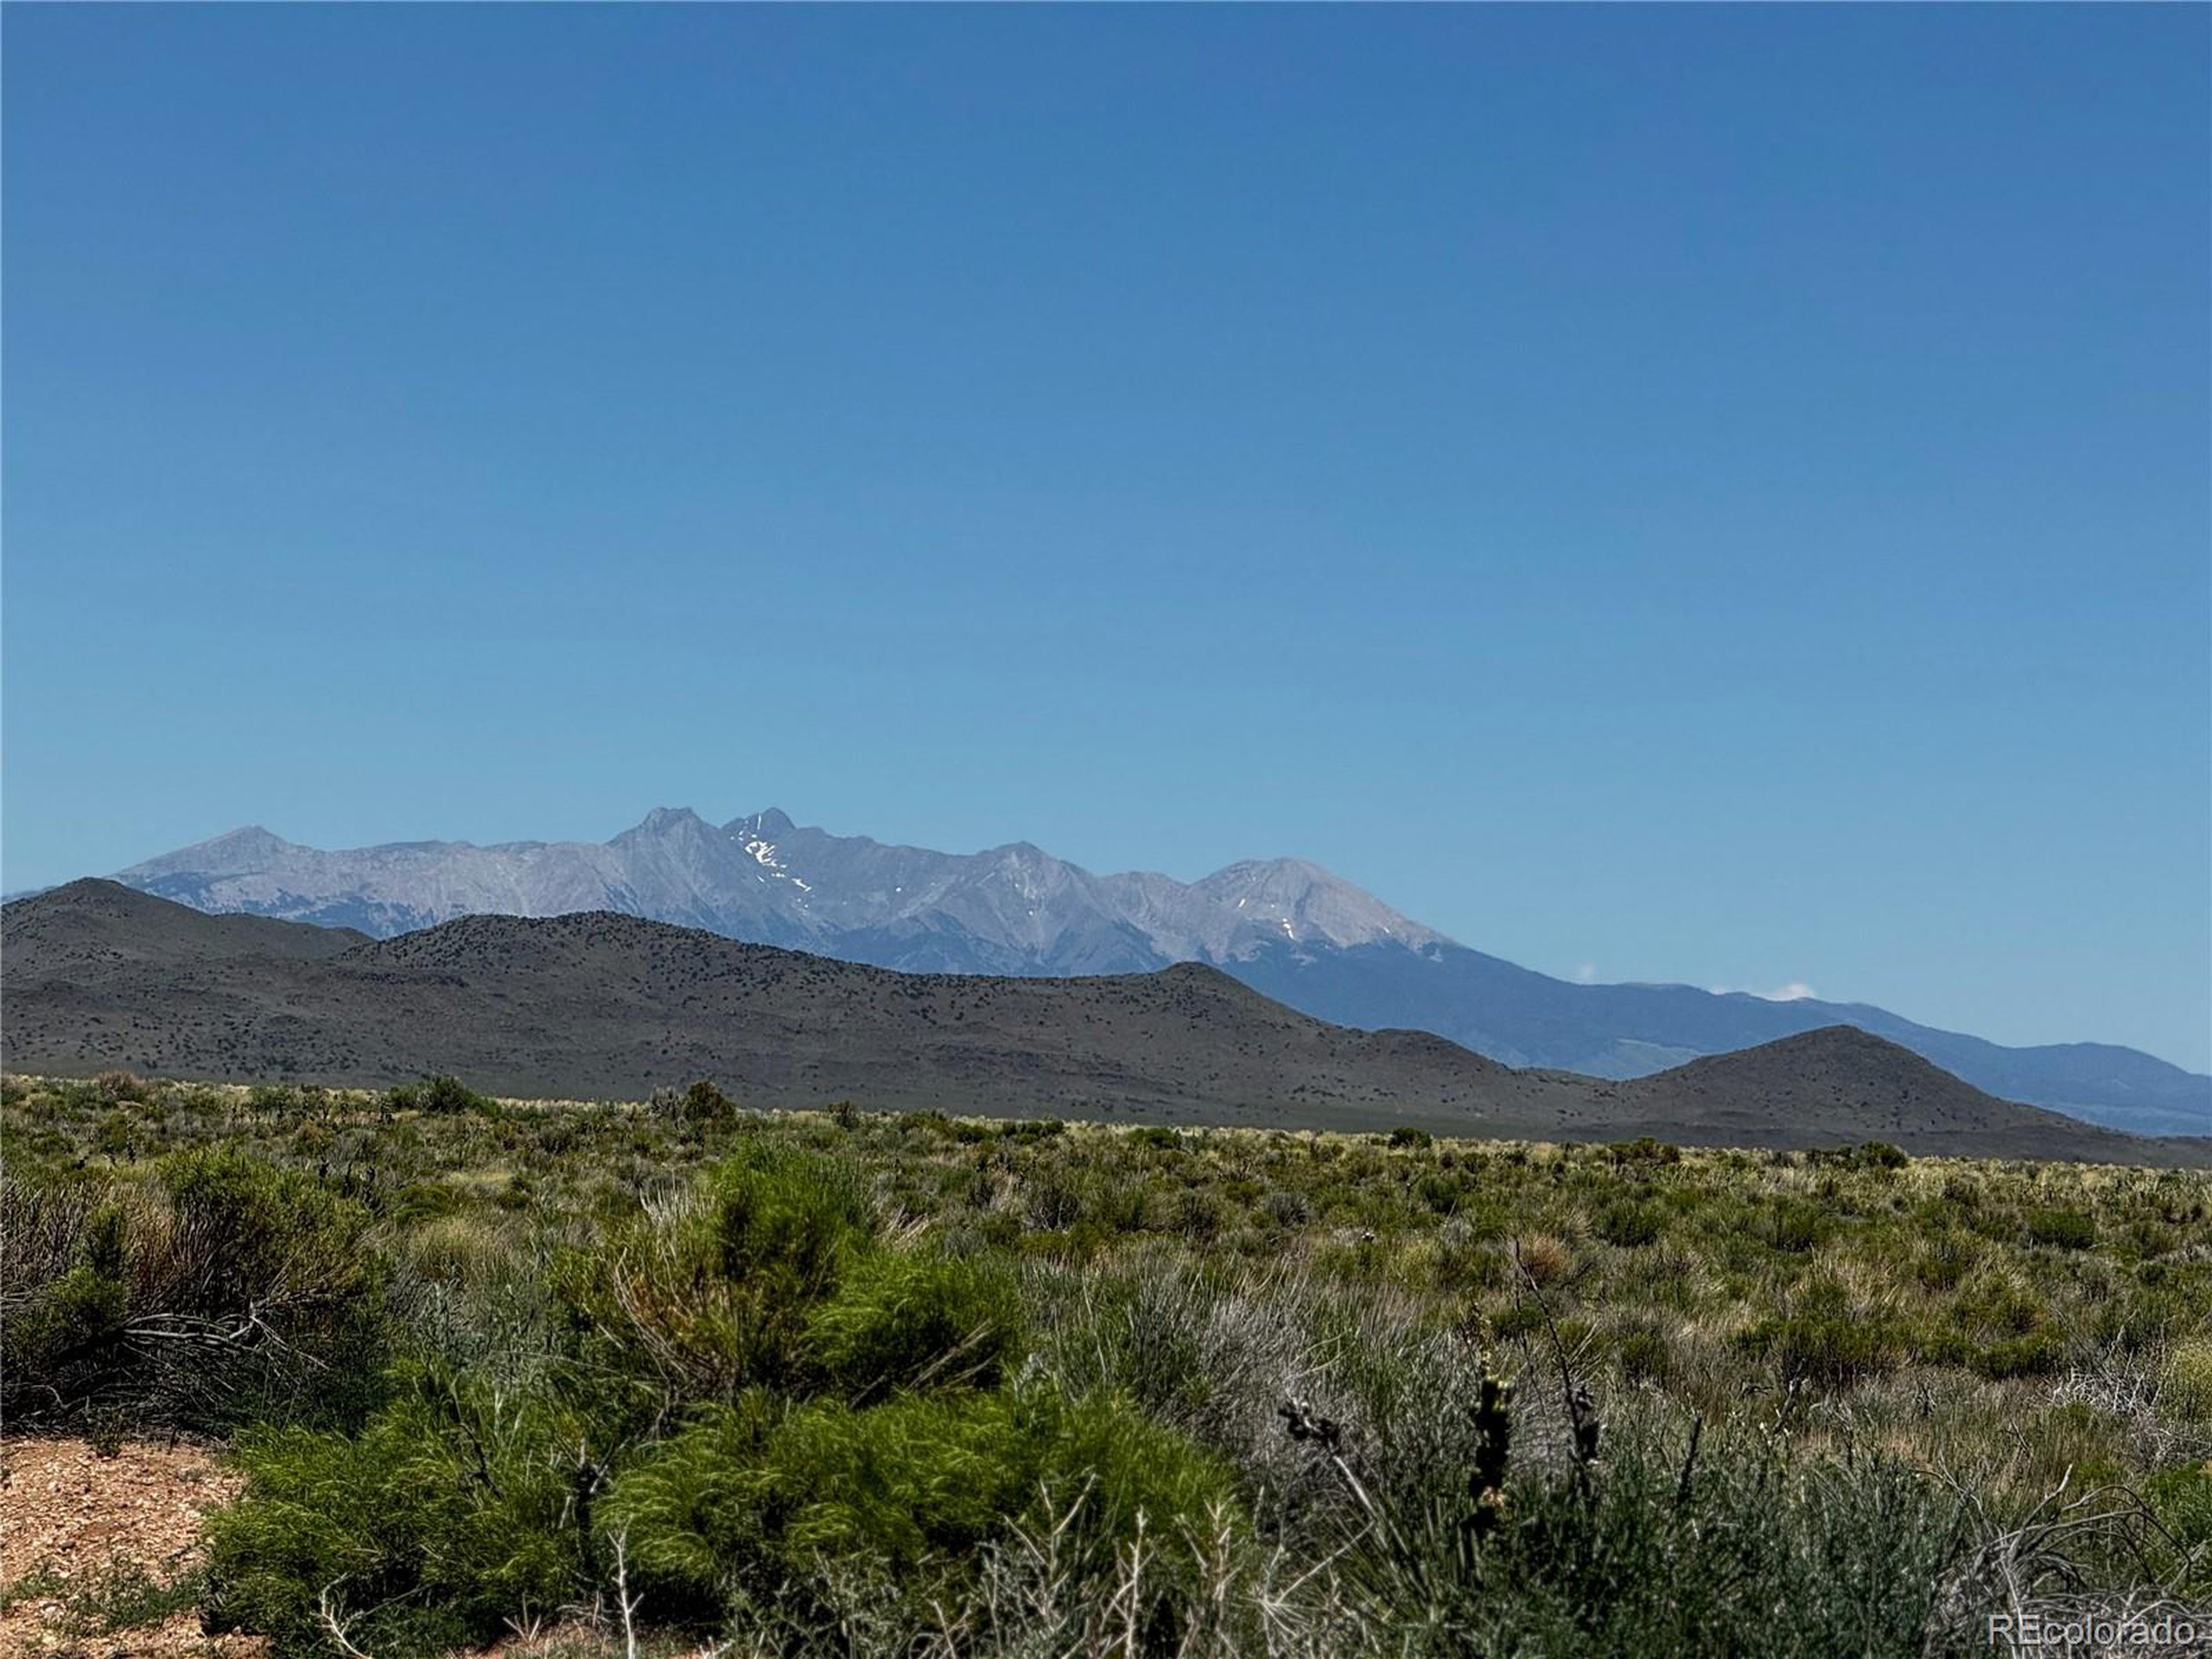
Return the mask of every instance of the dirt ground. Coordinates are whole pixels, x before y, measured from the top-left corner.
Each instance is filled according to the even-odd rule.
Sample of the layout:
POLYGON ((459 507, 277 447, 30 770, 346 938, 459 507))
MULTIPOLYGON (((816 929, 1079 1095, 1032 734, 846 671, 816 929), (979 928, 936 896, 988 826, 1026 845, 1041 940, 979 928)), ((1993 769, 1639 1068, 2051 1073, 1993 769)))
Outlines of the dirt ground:
POLYGON ((127 1441, 112 1458, 101 1458, 82 1440, 0 1439, 0 1659, 254 1659, 264 1650, 259 1638, 204 1637, 196 1612, 187 1607, 133 1629, 109 1630, 114 1613, 126 1611, 119 1590, 141 1573, 156 1585, 171 1586, 198 1565, 202 1513, 228 1499, 238 1484, 204 1449, 127 1441))
MULTIPOLYGON (((0 1438, 0 1659, 264 1659, 263 1637, 203 1636, 196 1612, 188 1607, 116 1630, 114 1614, 131 1612, 118 1589, 143 1579, 164 1586, 175 1585, 200 1564, 201 1517, 234 1496, 241 1482, 203 1447, 126 1441, 112 1458, 102 1458, 82 1439, 0 1438)), ((466 1659, 607 1659, 624 1651, 618 1635, 570 1624, 495 1644, 466 1659)), ((639 1651, 671 1659, 695 1651, 684 1644, 641 1639, 639 1651)))

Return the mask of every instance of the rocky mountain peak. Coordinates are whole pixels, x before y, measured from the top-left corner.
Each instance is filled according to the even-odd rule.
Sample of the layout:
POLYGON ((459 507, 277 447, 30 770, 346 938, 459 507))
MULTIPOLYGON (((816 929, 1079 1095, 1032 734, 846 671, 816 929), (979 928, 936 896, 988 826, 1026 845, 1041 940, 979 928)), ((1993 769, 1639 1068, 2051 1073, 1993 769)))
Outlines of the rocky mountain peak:
POLYGON ((260 868, 296 849, 286 841, 259 825, 241 827, 151 861, 143 868, 153 873, 180 869, 228 874, 260 868))
POLYGON ((632 837, 663 837, 690 831, 709 831, 712 828, 690 807, 656 807, 632 830, 617 837, 617 842, 632 837))
POLYGON ((1236 912, 1241 922, 1294 943, 1314 941, 1341 946, 1389 942, 1414 949, 1449 942, 1444 936, 1402 915, 1358 887, 1311 861, 1293 858, 1236 862, 1194 884, 1195 889, 1236 912))

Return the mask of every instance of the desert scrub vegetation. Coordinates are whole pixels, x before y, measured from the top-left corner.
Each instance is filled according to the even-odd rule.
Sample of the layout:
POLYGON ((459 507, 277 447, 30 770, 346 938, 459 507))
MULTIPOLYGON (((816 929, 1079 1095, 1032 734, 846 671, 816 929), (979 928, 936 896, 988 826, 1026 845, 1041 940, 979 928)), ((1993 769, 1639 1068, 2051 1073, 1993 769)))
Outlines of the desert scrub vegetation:
POLYGON ((208 1628, 266 1632, 276 1655, 436 1656, 553 1627, 586 1644, 721 1643, 734 1655, 1898 1654, 1981 1650, 1981 1616, 2051 1595, 2202 1605, 2212 1593, 2212 1185, 2202 1173, 1908 1158, 1880 1145, 1810 1154, 950 1119, 938 1114, 749 1113, 706 1084, 641 1103, 492 1102, 448 1078, 378 1095, 105 1079, 7 1081, 0 1136, 0 1403, 15 1431, 190 1434, 222 1444, 246 1484, 212 1523, 199 1596, 208 1628))

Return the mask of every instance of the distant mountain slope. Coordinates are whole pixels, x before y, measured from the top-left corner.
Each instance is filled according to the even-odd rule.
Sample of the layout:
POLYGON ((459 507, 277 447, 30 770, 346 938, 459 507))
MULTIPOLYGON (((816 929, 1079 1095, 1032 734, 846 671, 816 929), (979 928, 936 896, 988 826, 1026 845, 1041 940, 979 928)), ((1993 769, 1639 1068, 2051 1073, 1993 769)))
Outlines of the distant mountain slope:
POLYGON ((1175 1121, 1376 1129, 1406 1123, 1463 1135, 1591 1140, 1649 1134, 1750 1145, 1829 1145, 1879 1136, 1913 1149, 2135 1161, 2195 1161, 2212 1147, 2158 1146, 1984 1095, 1873 1037, 1796 1039, 1816 1065, 1800 1065, 1789 1044, 1625 1083, 1511 1070, 1425 1032, 1347 1030, 1291 1011, 1207 966, 1184 963, 1147 974, 1066 978, 899 974, 605 912, 534 919, 479 915, 384 941, 260 919, 207 916, 112 883, 88 880, 7 904, 0 917, 8 972, 3 1063, 16 1070, 82 1074, 117 1066, 165 1076, 381 1085, 445 1070, 503 1094, 631 1096, 706 1075, 755 1104, 809 1106, 846 1096, 869 1105, 1024 1116, 1118 1114, 1175 1121))
POLYGON ((130 868, 117 880, 213 912, 245 912, 346 926, 385 937, 474 913, 545 916, 601 908, 906 969, 1051 975, 1144 970, 1179 961, 1224 961, 1273 942, 1338 947, 1382 941, 1418 948, 1442 938, 1317 867, 1294 860, 1237 864, 1192 885, 1144 872, 1099 877, 1021 842, 973 855, 951 855, 827 834, 772 810, 714 827, 687 809, 660 809, 607 842, 404 843, 330 853, 293 844, 259 829, 242 830, 130 868))
POLYGON ((2128 1048, 2084 1043, 2014 1049, 1923 1026, 1878 1007, 1808 1000, 1785 1003, 1678 985, 1580 985, 1550 978, 1456 944, 1319 868, 1294 859, 1241 863, 1187 885, 1156 873, 1097 876, 1022 842, 963 856, 831 835, 771 810, 715 827, 688 810, 661 810, 607 842, 402 843, 339 853, 297 846, 258 829, 240 830, 130 868, 118 880, 211 912, 243 912, 342 925, 384 937, 476 913, 542 916, 605 909, 876 965, 914 971, 1041 976, 1142 972, 1185 960, 1208 963, 1291 1007, 1341 1025, 1427 1029, 1504 1062, 1625 1078, 1827 1025, 1847 1024, 1891 1039, 1990 1091, 2143 1134, 2212 1131, 2212 1080, 2128 1048))
POLYGON ((1879 1007, 1808 998, 1783 1001, 1678 985, 1578 984, 1555 979, 1456 944, 1444 944, 1418 953, 1364 945, 1326 952, 1298 947, 1267 948, 1224 967, 1255 988, 1319 1017, 1352 1026, 1400 1024, 1433 1030, 1510 1065, 1554 1067, 1594 1076, 1629 1077, 1823 1027, 1853 1026, 1905 1047, 1984 1090, 2138 1134, 2212 1134, 2212 1077, 2192 1074, 2138 1051, 2109 1045, 2075 1044, 2008 1048, 1977 1038, 1923 1026, 1879 1007))

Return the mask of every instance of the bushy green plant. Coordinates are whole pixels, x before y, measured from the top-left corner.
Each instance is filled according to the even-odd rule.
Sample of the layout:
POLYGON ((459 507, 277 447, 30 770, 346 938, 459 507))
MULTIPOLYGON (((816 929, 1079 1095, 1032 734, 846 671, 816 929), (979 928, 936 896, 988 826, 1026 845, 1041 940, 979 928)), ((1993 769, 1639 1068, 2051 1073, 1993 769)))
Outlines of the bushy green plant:
POLYGON ((1981 1249, 1970 1235, 1957 1229, 1943 1228, 1927 1238, 1915 1263, 1915 1276, 1922 1286, 1935 1292, 1957 1289, 1979 1258, 1981 1249))
POLYGON ((1784 1313, 1748 1327, 1741 1339, 1751 1351, 1770 1355, 1783 1382, 1827 1389, 1839 1389, 1890 1370, 1901 1360, 1905 1344, 1899 1332, 1877 1311, 1856 1305, 1834 1280, 1815 1279, 1786 1299, 1784 1313))
POLYGON ((468 1113, 485 1113, 493 1110, 496 1103, 450 1075, 438 1074, 417 1084, 401 1085, 388 1091, 385 1100, 388 1109, 394 1111, 416 1111, 432 1116, 450 1116, 468 1113))
POLYGON ((1287 1228, 1303 1226, 1310 1220, 1311 1204, 1303 1194, 1294 1191, 1280 1190, 1267 1193, 1261 1201, 1261 1210, 1274 1225, 1287 1228))
POLYGON ((682 1119, 686 1130, 694 1132, 726 1125, 737 1116, 737 1108, 710 1079, 697 1079, 689 1086, 682 1097, 682 1119))
POLYGON ((1617 1338, 1617 1358, 1623 1375, 1631 1382, 1665 1383, 1674 1369, 1673 1350, 1665 1332, 1649 1321, 1638 1321, 1622 1330, 1617 1338))
POLYGON ((498 1633, 511 1617, 520 1620, 575 1599, 592 1574, 577 1523, 577 1503, 589 1499, 594 1472, 588 1444, 570 1440, 571 1427, 540 1401, 510 1401, 483 1382, 423 1367, 403 1368, 391 1400, 357 1437, 295 1427, 249 1430, 237 1447, 249 1484, 243 1497, 209 1522, 208 1611, 212 1628, 267 1632, 277 1656, 326 1653, 328 1617, 341 1619, 355 1645, 384 1659, 428 1659, 498 1633))
POLYGON ((808 1325, 807 1348, 826 1386, 857 1403, 904 1389, 968 1385, 995 1387, 1020 1339, 1023 1320, 1017 1285, 1004 1264, 983 1257, 952 1257, 917 1250, 880 1252, 861 1257, 848 1272, 835 1294, 815 1309, 808 1325))
POLYGON ((761 1142, 747 1146, 711 1169, 693 1191, 655 1212, 634 1216, 613 1227, 611 1238, 569 1255, 561 1270, 562 1291, 583 1368, 629 1394, 633 1404, 652 1415, 692 1401, 728 1400, 747 1387, 786 1385, 808 1361, 807 1334, 817 1305, 833 1294, 849 1263, 873 1244, 868 1206, 851 1167, 819 1155, 761 1142))
POLYGON ((1225 1221, 1225 1207, 1219 1198, 1203 1188, 1187 1188, 1177 1193, 1172 1204, 1167 1224, 1173 1231, 1199 1243, 1209 1243, 1219 1235, 1225 1221))
POLYGON ((2030 1243, 2070 1250, 2089 1249, 2096 1242, 2096 1229, 2092 1218, 2076 1209, 2050 1209, 2033 1211, 2025 1218, 2024 1231, 2030 1243))
POLYGON ((1791 1196, 1783 1196, 1768 1205, 1760 1217, 1758 1230, 1767 1243, 1776 1250, 1794 1253, 1810 1252, 1834 1232, 1834 1224, 1829 1215, 1815 1204, 1791 1196))
POLYGON ((622 1477, 598 1510, 602 1535, 615 1536, 674 1605, 694 1609, 744 1582, 810 1573, 824 1560, 869 1560, 897 1579, 925 1584, 969 1562, 979 1548, 1026 1515, 1083 1497, 1093 1546, 1110 1551, 1144 1526, 1170 1536, 1233 1502, 1233 1483, 1227 1468, 1176 1433, 1111 1397, 1067 1401, 1045 1389, 1022 1393, 913 1394, 866 1409, 826 1402, 804 1406, 769 1424, 760 1404, 714 1410, 622 1477))
POLYGON ((1662 1229, 1660 1217, 1651 1205, 1634 1200, 1622 1200, 1609 1206, 1598 1220, 1597 1231, 1606 1242, 1624 1248, 1638 1248, 1652 1244, 1660 1237, 1662 1229))
POLYGON ((282 1117, 296 1115, 305 1109, 308 1098, 303 1090, 293 1084, 264 1084, 253 1086, 247 1093, 245 1104, 249 1113, 271 1117, 282 1117))
POLYGON ((969 1552, 1027 1503, 1035 1452, 1011 1395, 966 1397, 917 1395, 860 1412, 828 1402, 794 1412, 773 1433, 749 1484, 763 1527, 786 1558, 799 1562, 818 1554, 863 1555, 910 1569, 929 1555, 969 1552))
POLYGON ((2063 1344, 2048 1332, 2037 1332, 1992 1342, 1972 1357, 1972 1367, 1978 1374, 1991 1380, 2050 1375, 2059 1369, 2064 1355, 2063 1344))

